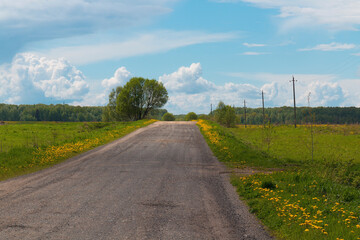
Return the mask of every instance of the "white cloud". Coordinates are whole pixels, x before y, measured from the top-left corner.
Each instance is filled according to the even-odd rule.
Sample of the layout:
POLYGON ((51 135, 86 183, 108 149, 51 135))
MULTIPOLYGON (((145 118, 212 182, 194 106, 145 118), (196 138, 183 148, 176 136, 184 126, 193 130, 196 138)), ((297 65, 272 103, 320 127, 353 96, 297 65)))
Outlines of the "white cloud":
POLYGON ((177 31, 159 31, 147 34, 142 34, 124 41, 92 45, 87 45, 64 47, 49 49, 36 53, 49 57, 64 57, 74 64, 84 64, 111 59, 118 59, 141 55, 162 52, 177 48, 196 44, 216 42, 227 41, 235 38, 237 34, 231 33, 219 33, 213 34, 191 31, 175 32, 177 31))
POLYGON ((81 71, 80 71, 63 59, 50 59, 30 54, 17 54, 14 58, 11 64, 0 66, 0 83, 2 87, 0 91, 0 101, 11 103, 28 103, 49 102, 49 99, 58 100, 81 99, 88 91, 88 86, 81 71))
POLYGON ((75 28, 79 30, 89 30, 97 28, 120 26, 127 26, 132 25, 149 20, 150 17, 170 12, 170 6, 175 0, 152 0, 148 1, 138 0, 58 0, 38 0, 34 1, 26 0, 19 0, 15 1, 9 0, 2 0, 0 3, 0 25, 10 28, 17 29, 24 29, 35 26, 53 25, 55 26, 60 25, 64 28, 75 28))
POLYGON ((81 0, 0 0, 0 38, 2 41, 0 60, 2 62, 8 62, 20 50, 39 41, 44 41, 58 39, 64 39, 76 36, 88 36, 91 34, 97 34, 101 36, 110 31, 114 32, 123 32, 132 28, 150 24, 159 16, 172 12, 172 8, 177 0, 81 0))
POLYGON ((265 52, 245 52, 241 55, 253 56, 266 55, 270 53, 265 52))
POLYGON ((171 92, 186 93, 197 93, 207 91, 214 89, 215 85, 201 77, 202 73, 202 68, 200 63, 194 63, 189 67, 180 67, 176 72, 169 74, 165 74, 159 77, 159 81, 163 83, 167 90, 171 92))
POLYGON ((212 103, 214 107, 219 101, 223 101, 227 104, 236 105, 246 97, 252 103, 256 102, 259 96, 259 88, 256 87, 250 84, 240 84, 229 82, 219 85, 207 80, 202 77, 202 69, 200 63, 194 63, 187 67, 180 67, 177 71, 170 74, 165 74, 159 78, 159 81, 163 82, 169 93, 169 103, 165 106, 170 112, 177 113, 185 113, 191 111, 195 111, 199 113, 209 113, 210 105, 212 103))
POLYGON ((72 105, 87 106, 103 106, 107 104, 108 102, 108 96, 110 92, 112 89, 117 87, 118 86, 122 86, 126 84, 132 75, 126 68, 127 67, 122 66, 117 69, 112 77, 110 78, 103 79, 100 85, 100 82, 94 83, 90 89, 89 93, 84 96, 81 100, 75 101, 71 103, 72 105))
MULTIPOLYGON (((311 94, 311 104, 313 103, 317 105, 318 106, 337 106, 342 105, 345 100, 344 96, 344 92, 342 88, 338 83, 324 82, 312 82, 307 88, 308 92, 312 93, 311 94)), ((307 101, 308 93, 307 94, 306 92, 299 96, 299 101, 303 103, 307 101)))
POLYGON ((354 44, 344 44, 338 43, 332 42, 334 43, 326 44, 320 44, 312 48, 309 48, 299 49, 299 51, 316 51, 314 50, 321 51, 335 51, 348 50, 356 48, 356 45, 354 44))
POLYGON ((356 0, 290 0, 292 1, 286 0, 217 0, 217 2, 227 3, 244 2, 250 3, 261 8, 269 8, 278 9, 280 13, 277 17, 285 19, 283 27, 285 29, 289 29, 299 27, 324 26, 331 30, 356 30, 360 24, 360 1, 356 0))
POLYGON ((360 56, 360 53, 355 53, 351 55, 357 56, 360 56))
MULTIPOLYGON (((242 106, 244 98, 246 99, 248 107, 261 107, 261 89, 265 94, 265 103, 266 107, 288 106, 292 106, 293 100, 292 84, 290 81, 292 78, 291 74, 280 74, 262 73, 258 74, 240 73, 236 73, 228 74, 234 77, 238 77, 240 82, 254 82, 254 84, 242 84, 231 82, 226 82, 219 85, 207 80, 205 81, 213 87, 208 89, 197 86, 193 80, 187 80, 202 78, 202 72, 198 71, 200 64, 193 64, 189 67, 181 67, 178 71, 165 76, 176 76, 171 83, 175 84, 168 87, 170 99, 168 103, 165 107, 171 112, 176 113, 186 113, 190 111, 194 111, 198 113, 209 113, 211 102, 214 108, 219 101, 223 101, 228 105, 242 106), (195 84, 186 84, 186 91, 181 87, 183 82, 189 83, 192 82, 195 84), (185 70, 188 74, 179 74, 185 70), (192 79, 190 75, 194 76, 192 79), (261 84, 255 84, 256 82, 261 84)), ((337 76, 333 75, 296 74, 296 97, 298 106, 308 106, 308 95, 311 91, 311 106, 359 106, 360 98, 358 94, 360 85, 360 80, 353 79, 347 80, 340 80, 337 76)))
POLYGON ((104 79, 102 82, 102 86, 107 89, 111 89, 116 87, 120 85, 124 85, 130 78, 131 74, 125 67, 119 67, 115 72, 114 76, 108 79, 104 79))
MULTIPOLYGON (((308 93, 311 92, 311 106, 353 106, 358 105, 358 98, 354 86, 351 88, 351 84, 356 85, 354 78, 347 84, 337 76, 335 75, 296 74, 294 79, 298 80, 296 83, 296 96, 299 106, 308 106, 307 99, 308 93)), ((262 89, 264 90, 266 102, 270 106, 291 106, 293 102, 292 97, 292 84, 290 81, 292 78, 291 74, 280 74, 262 73, 258 74, 238 73, 232 73, 228 74, 234 77, 238 77, 243 80, 257 82, 262 84, 262 89)), ((356 80, 359 85, 359 80, 356 80)))
POLYGON ((243 43, 243 45, 250 48, 255 47, 264 47, 267 45, 263 44, 249 43, 243 43))

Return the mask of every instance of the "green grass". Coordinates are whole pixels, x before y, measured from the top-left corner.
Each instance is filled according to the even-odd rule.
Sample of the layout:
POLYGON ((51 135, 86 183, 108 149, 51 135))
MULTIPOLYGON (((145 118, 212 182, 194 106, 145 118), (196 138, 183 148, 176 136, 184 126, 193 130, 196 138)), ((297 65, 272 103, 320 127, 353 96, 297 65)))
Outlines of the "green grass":
POLYGON ((0 152, 7 152, 14 148, 31 147, 46 145, 51 145, 63 142, 73 138, 74 137, 81 137, 90 134, 86 126, 89 126, 89 124, 68 122, 60 122, 62 123, 54 122, 7 122, 7 124, 0 126, 0 152))
POLYGON ((334 126, 315 126, 315 150, 314 161, 311 161, 309 146, 311 141, 309 129, 303 126, 296 129, 290 126, 273 126, 264 132, 259 126, 252 126, 246 129, 242 128, 226 129, 212 122, 203 121, 198 123, 201 131, 215 155, 229 166, 234 168, 247 167, 265 169, 270 167, 279 169, 272 169, 272 173, 267 174, 241 175, 233 174, 231 181, 236 188, 239 194, 248 204, 252 212, 280 239, 358 239, 360 235, 360 160, 358 155, 360 126, 355 125, 349 126, 344 125, 334 126), (271 136, 270 142, 264 138, 271 136), (341 155, 336 151, 342 151, 341 155))
MULTIPOLYGON (((264 128, 261 126, 251 126, 246 129, 242 126, 230 130, 237 138, 258 150, 264 151, 278 159, 288 159, 300 162, 311 160, 311 130, 310 126, 299 126, 295 128, 289 125, 283 125, 279 126, 272 126, 264 128)), ((313 127, 314 139, 314 160, 321 162, 325 160, 331 160, 336 159, 344 161, 352 160, 356 163, 360 163, 360 125, 318 125, 313 127)))
POLYGON ((96 147, 107 143, 123 136, 137 129, 149 125, 155 121, 149 120, 141 120, 143 121, 131 122, 103 123, 72 123, 36 122, 32 123, 10 122, 0 126, 0 131, 2 142, 2 151, 0 151, 0 180, 2 180, 16 176, 36 171, 53 165, 71 157, 96 147))

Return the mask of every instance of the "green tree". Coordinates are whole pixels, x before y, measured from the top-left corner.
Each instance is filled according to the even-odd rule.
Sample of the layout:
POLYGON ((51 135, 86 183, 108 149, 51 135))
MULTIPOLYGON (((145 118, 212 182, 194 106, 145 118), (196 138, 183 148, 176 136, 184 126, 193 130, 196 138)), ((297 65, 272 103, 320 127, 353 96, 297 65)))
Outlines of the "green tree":
POLYGON ((169 113, 165 113, 162 118, 163 121, 175 121, 175 116, 173 114, 169 113))
POLYGON ((185 119, 186 121, 197 120, 198 118, 197 114, 193 112, 189 112, 185 117, 185 119))
POLYGON ((103 121, 107 122, 112 121, 118 121, 122 120, 123 116, 117 111, 116 110, 117 102, 117 98, 122 90, 123 88, 120 86, 119 85, 116 89, 112 89, 112 90, 109 95, 109 101, 108 105, 104 108, 103 115, 103 121))
POLYGON ((226 105, 221 101, 220 101, 215 112, 215 120, 219 123, 227 127, 233 127, 235 126, 236 118, 235 109, 232 107, 228 105, 226 105))
POLYGON ((104 120, 139 120, 144 118, 148 115, 151 110, 159 108, 165 105, 168 99, 168 94, 166 89, 163 84, 155 80, 151 80, 138 77, 136 77, 129 80, 124 87, 119 87, 111 92, 109 96, 109 103, 105 110, 104 116, 104 120))

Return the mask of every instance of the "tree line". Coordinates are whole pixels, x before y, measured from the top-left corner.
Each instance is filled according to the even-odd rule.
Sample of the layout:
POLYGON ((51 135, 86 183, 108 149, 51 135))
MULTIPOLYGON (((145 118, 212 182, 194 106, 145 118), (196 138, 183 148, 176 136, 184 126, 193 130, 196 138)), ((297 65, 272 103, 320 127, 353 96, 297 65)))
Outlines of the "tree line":
MULTIPOLYGON (((315 124, 360 124, 360 108, 354 107, 297 107, 297 122, 300 124, 305 124, 311 122, 315 124)), ((275 107, 273 108, 265 108, 265 121, 266 123, 270 122, 274 124, 294 124, 294 109, 291 107, 275 107)), ((225 107, 223 103, 218 106, 218 108, 212 113, 213 117, 222 116, 226 113, 219 114, 220 111, 225 112, 227 111, 228 117, 236 124, 245 124, 245 109, 240 107, 235 107, 227 106, 225 111, 225 107), (236 116, 235 120, 232 114, 232 108, 236 116)), ((263 108, 246 108, 246 123, 249 124, 259 125, 264 123, 263 108)), ((221 122, 226 120, 220 119, 221 122)))
POLYGON ((98 122, 102 120, 103 107, 87 107, 73 106, 65 104, 49 105, 42 104, 30 105, 18 105, 0 104, 0 121, 51 121, 74 122, 98 122))
MULTIPOLYGON (((53 105, 38 104, 34 105, 22 105, 0 104, 0 121, 50 121, 73 122, 97 122, 104 121, 104 117, 105 107, 98 106, 92 107, 86 107, 66 105, 61 104, 53 105)), ((165 109, 153 109, 148 114, 147 118, 161 120, 162 116, 168 111, 165 109)))

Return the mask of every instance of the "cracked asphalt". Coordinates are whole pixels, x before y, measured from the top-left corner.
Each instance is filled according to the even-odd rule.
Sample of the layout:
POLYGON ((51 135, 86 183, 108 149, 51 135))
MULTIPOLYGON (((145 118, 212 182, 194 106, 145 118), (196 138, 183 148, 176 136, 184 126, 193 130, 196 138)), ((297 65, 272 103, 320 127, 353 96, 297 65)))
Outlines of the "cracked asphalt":
POLYGON ((245 204, 240 201, 234 189, 229 182, 229 177, 224 166, 214 157, 194 122, 157 122, 149 126, 138 130, 118 140, 75 157, 53 167, 36 173, 0 182, 0 239, 167 239, 272 239, 249 211, 245 204))

